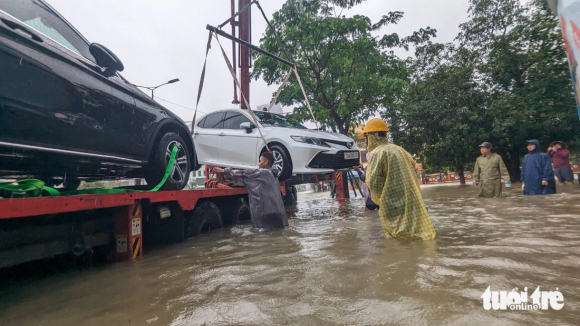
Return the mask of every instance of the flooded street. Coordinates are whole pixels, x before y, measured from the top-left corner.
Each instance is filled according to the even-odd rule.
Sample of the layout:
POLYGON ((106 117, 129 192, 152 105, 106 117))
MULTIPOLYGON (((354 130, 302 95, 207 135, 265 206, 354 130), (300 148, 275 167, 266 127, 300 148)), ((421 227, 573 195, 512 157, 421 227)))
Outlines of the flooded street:
POLYGON ((577 324, 580 314, 580 190, 576 187, 552 196, 523 197, 520 189, 506 189, 508 198, 492 199, 477 198, 477 188, 468 186, 447 185, 423 187, 424 199, 437 233, 437 240, 421 242, 385 239, 376 212, 365 212, 362 199, 357 197, 342 205, 329 198, 329 193, 299 193, 297 208, 289 208, 290 227, 284 231, 254 232, 248 224, 216 230, 180 244, 147 250, 141 261, 96 266, 89 269, 75 269, 62 273, 12 283, 0 290, 0 325, 279 325, 374 325, 397 324, 432 325, 444 324, 465 325, 577 324), (564 309, 557 311, 488 311, 483 308, 481 296, 488 286, 495 291, 528 290, 529 297, 538 285, 544 291, 561 291, 564 297, 564 309))

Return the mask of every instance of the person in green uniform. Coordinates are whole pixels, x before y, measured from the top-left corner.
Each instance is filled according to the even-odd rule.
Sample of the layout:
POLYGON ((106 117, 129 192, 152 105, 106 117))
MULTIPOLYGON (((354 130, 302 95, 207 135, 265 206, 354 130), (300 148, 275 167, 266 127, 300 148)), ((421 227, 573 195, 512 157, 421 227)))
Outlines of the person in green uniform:
POLYGON ((492 152, 493 147, 491 143, 487 142, 483 142, 479 147, 480 147, 481 156, 477 158, 474 169, 474 186, 479 186, 480 188, 479 197, 493 198, 494 197, 501 197, 502 193, 502 183, 510 184, 510 178, 506 167, 500 155, 492 152))

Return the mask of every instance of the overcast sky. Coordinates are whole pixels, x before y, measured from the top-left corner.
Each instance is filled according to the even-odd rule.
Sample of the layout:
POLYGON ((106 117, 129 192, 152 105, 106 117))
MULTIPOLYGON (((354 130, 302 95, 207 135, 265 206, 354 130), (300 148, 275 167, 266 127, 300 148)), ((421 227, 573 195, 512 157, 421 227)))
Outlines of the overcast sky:
MULTIPOLYGON (((193 111, 161 100, 167 100, 185 107, 194 108, 204 58, 208 32, 205 24, 218 25, 230 17, 230 0, 92 0, 88 1, 70 0, 46 0, 55 8, 90 41, 102 44, 110 49, 123 61, 125 68, 122 75, 136 85, 155 86, 174 78, 179 78, 180 82, 164 86, 155 91, 158 101, 186 121, 192 121, 193 111)), ((404 16, 400 23, 383 29, 384 34, 395 32, 405 37, 418 29, 429 26, 438 30, 436 42, 452 42, 459 30, 457 26, 467 20, 467 0, 368 0, 362 4, 342 13, 348 16, 356 14, 366 15, 374 22, 390 11, 403 11, 404 16)), ((236 107, 231 104, 233 97, 233 81, 215 40, 208 57, 208 67, 198 115, 221 109, 236 107)), ((269 102, 278 85, 267 86, 265 82, 252 80, 251 85, 250 105, 254 107, 269 102)), ((256 7, 252 10, 252 42, 257 45, 267 26, 256 7)), ((275 11, 280 9, 285 0, 261 0, 261 5, 270 20, 275 11)), ((220 38, 227 54, 231 57, 231 41, 220 38)), ((228 24, 223 30, 231 33, 231 28, 228 24)), ((412 53, 397 52, 397 54, 406 56, 412 53)))

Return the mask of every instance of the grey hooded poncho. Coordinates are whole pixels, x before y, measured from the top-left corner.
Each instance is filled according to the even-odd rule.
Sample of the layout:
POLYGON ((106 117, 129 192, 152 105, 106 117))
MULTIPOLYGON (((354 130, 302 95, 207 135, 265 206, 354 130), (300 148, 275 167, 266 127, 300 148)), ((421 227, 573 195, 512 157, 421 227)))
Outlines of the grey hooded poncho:
POLYGON ((227 167, 224 171, 224 177, 229 178, 238 179, 242 181, 248 193, 251 218, 254 227, 259 228, 283 228, 289 226, 282 199, 279 182, 276 176, 276 171, 272 169, 238 170, 233 170, 227 167))

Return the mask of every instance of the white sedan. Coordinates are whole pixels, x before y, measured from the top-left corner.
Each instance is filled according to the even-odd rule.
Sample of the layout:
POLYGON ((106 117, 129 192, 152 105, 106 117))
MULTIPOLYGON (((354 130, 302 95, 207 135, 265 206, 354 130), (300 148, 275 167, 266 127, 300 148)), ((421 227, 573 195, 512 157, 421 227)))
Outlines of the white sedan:
MULTIPOLYGON (((301 175, 329 173, 339 169, 348 168, 359 164, 359 152, 353 139, 341 134, 308 129, 300 124, 290 120, 281 115, 259 111, 253 111, 260 125, 260 129, 275 158, 274 166, 281 171, 278 179, 285 180, 294 175, 301 175)), ((193 136, 198 162, 201 164, 246 169, 258 168, 259 155, 266 150, 263 142, 249 112, 239 109, 230 109, 215 112, 207 115, 197 120, 193 136)))

